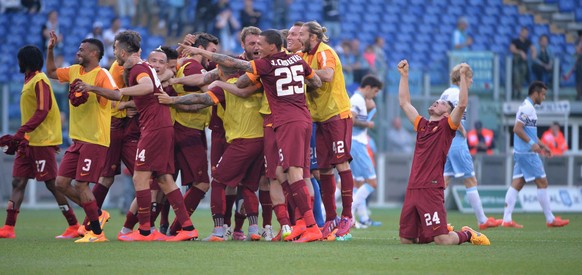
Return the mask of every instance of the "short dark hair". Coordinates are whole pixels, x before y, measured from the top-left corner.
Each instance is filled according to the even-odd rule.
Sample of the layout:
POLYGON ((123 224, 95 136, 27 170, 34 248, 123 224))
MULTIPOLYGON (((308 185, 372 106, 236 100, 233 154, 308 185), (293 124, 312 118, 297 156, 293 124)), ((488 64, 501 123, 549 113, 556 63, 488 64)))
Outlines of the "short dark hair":
POLYGON ((547 90, 547 87, 543 82, 539 81, 533 81, 530 85, 528 89, 528 96, 532 95, 533 93, 542 91, 543 89, 547 90))
POLYGON ((30 71, 38 71, 42 70, 44 62, 43 54, 37 46, 31 45, 27 45, 19 49, 17 56, 20 67, 20 72, 24 74, 27 70, 30 71))
POLYGON ((449 114, 450 113, 453 111, 455 107, 453 102, 448 100, 446 101, 450 108, 449 114))
POLYGON ((92 38, 87 38, 81 41, 83 42, 80 43, 88 43, 96 47, 99 52, 98 56, 98 60, 100 61, 104 54, 104 46, 102 42, 98 39, 92 38))
POLYGON ((383 88, 383 84, 380 80, 380 79, 373 75, 367 75, 363 77, 360 83, 360 87, 365 88, 363 87, 369 86, 372 88, 377 88, 381 89, 383 88))
POLYGON ((168 60, 178 59, 179 54, 178 53, 175 49, 172 48, 167 46, 163 46, 159 48, 166 54, 168 60))
POLYGON ((115 40, 119 42, 118 43, 117 45, 125 50, 129 53, 135 53, 139 51, 141 46, 141 38, 140 34, 134 31, 128 30, 119 33, 115 36, 115 40))
POLYGON ((215 36, 211 34, 207 33, 196 33, 196 40, 193 45, 193 47, 196 47, 201 46, 206 49, 210 43, 214 43, 216 45, 220 44, 219 43, 219 39, 215 36))
POLYGON ((271 45, 273 44, 275 45, 277 49, 281 49, 283 42, 282 36, 278 30, 271 29, 260 32, 260 36, 261 36, 265 37, 266 42, 271 45))

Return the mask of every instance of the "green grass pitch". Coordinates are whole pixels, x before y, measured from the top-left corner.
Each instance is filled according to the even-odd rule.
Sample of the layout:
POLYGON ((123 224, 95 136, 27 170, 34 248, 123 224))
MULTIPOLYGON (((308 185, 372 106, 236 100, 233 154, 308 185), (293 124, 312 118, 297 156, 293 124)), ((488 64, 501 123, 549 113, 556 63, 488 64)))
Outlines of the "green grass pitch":
MULTIPOLYGON (((494 228, 483 231, 491 241, 492 245, 487 247, 474 246, 467 243, 459 246, 413 245, 400 245, 398 236, 399 209, 373 209, 374 218, 385 223, 380 227, 352 230, 353 240, 346 242, 321 242, 304 244, 256 242, 252 243, 244 242, 207 243, 199 241, 176 243, 124 243, 117 241, 116 236, 123 223, 125 217, 116 210, 111 210, 112 217, 105 230, 109 243, 77 244, 69 240, 58 240, 53 238, 64 230, 66 222, 58 210, 24 210, 20 213, 16 229, 17 239, 0 239, 0 274, 104 274, 136 274, 142 272, 149 274, 196 274, 288 274, 292 273, 319 274, 419 273, 426 274, 581 274, 582 263, 582 214, 563 214, 564 218, 570 218, 571 224, 564 228, 546 228, 543 214, 514 214, 514 219, 524 225, 523 229, 494 228)), ((212 226, 209 211, 203 210, 194 214, 194 221, 202 238, 209 234, 212 226)), ((464 225, 475 226, 476 221, 472 214, 462 214, 453 211, 448 214, 448 221, 459 229, 464 225)), ((82 219, 82 209, 76 209, 77 217, 82 219)), ((0 219, 5 219, 3 210, 0 219)))

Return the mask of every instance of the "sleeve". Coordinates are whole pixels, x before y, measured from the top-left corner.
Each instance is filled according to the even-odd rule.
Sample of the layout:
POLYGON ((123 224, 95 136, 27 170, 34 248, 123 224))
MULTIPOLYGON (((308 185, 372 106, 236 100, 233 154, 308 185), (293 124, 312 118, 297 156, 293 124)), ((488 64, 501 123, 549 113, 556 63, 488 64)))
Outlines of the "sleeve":
POLYGON ((258 60, 254 60, 250 61, 251 66, 253 70, 253 74, 258 75, 264 74, 266 71, 266 64, 263 62, 267 62, 265 61, 260 59, 258 60))
POLYGON ((214 103, 214 105, 216 105, 225 101, 225 97, 224 90, 218 87, 214 87, 208 91, 207 92, 207 93, 212 99, 214 103))
POLYGON ((130 72, 129 79, 129 81, 131 84, 133 79, 136 82, 140 80, 141 78, 145 77, 149 77, 151 78, 148 72, 144 66, 148 66, 144 64, 140 64, 133 67, 130 72))
POLYGON ((191 62, 187 64, 184 69, 184 75, 187 76, 197 74, 202 74, 206 71, 202 65, 197 62, 191 62))
POLYGON ((528 121, 531 114, 529 108, 525 107, 524 108, 520 107, 518 110, 516 117, 516 122, 521 122, 522 124, 526 124, 527 120, 528 121))
POLYGON ((37 82, 35 86, 35 90, 37 101, 36 110, 31 118, 23 125, 19 128, 17 132, 24 133, 28 133, 33 131, 44 121, 47 116, 49 111, 52 107, 52 103, 50 89, 49 85, 45 82, 41 80, 37 82))
POLYGON ((337 62, 335 57, 329 48, 328 50, 321 51, 317 53, 317 58, 319 66, 320 69, 324 69, 328 68, 335 69, 336 62, 337 62))
POLYGON ((448 124, 451 130, 457 131, 456 130, 459 128, 460 122, 459 125, 455 125, 454 122, 453 122, 451 117, 449 116, 447 119, 448 124))
POLYGON ((114 90, 118 88, 112 75, 107 70, 103 69, 101 69, 96 78, 96 82, 97 86, 111 90, 114 90))
POLYGON ((422 118, 422 116, 418 115, 420 116, 417 116, 413 124, 414 128, 414 131, 418 132, 418 129, 421 123, 422 122, 426 120, 422 118))
POLYGON ((352 96, 350 100, 351 106, 351 112, 353 112, 357 114, 361 114, 360 113, 362 109, 361 107, 362 103, 360 99, 360 97, 356 96, 352 96))
POLYGON ((119 66, 117 62, 118 61, 114 61, 109 70, 109 72, 112 77, 114 82, 117 86, 119 88, 123 88, 125 85, 123 78, 123 73, 124 69, 123 66, 119 66))
POLYGON ((70 82, 70 78, 69 74, 70 70, 70 67, 67 67, 63 68, 57 68, 56 72, 58 80, 61 82, 70 82))
POLYGON ((304 68, 306 79, 310 79, 314 77, 315 73, 315 71, 304 61, 303 60, 304 66, 304 68))

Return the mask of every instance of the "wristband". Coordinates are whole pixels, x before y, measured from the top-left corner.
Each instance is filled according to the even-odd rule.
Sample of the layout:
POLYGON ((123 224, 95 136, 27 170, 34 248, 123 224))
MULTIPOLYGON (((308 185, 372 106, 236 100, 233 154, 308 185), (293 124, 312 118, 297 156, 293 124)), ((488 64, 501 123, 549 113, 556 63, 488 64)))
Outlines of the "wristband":
POLYGON ((530 141, 528 143, 531 148, 535 143, 532 138, 531 140, 530 138, 530 141))

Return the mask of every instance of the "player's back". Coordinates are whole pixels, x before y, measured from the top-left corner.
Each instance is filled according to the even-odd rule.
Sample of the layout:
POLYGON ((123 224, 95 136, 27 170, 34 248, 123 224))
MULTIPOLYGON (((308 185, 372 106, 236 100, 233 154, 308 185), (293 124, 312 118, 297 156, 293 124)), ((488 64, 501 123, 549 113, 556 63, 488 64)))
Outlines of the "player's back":
POLYGON ((304 81, 306 77, 311 77, 314 72, 305 62, 302 58, 294 54, 289 55, 283 52, 278 53, 252 62, 255 74, 260 76, 273 116, 274 127, 293 121, 304 121, 311 122, 311 118, 306 104, 305 89, 305 85, 304 81))
POLYGON ((455 134, 456 128, 448 116, 437 121, 430 121, 420 116, 415 120, 415 129, 417 132, 416 143, 411 171, 410 178, 408 184, 408 189, 439 188, 444 188, 444 183, 443 172, 446 159, 453 138, 455 134))
POLYGON ((152 80, 153 92, 140 96, 133 96, 133 99, 140 115, 139 120, 140 127, 142 131, 147 131, 165 127, 173 127, 170 115, 170 111, 168 106, 160 104, 155 93, 161 93, 162 89, 162 86, 154 70, 150 67, 148 63, 144 62, 137 64, 130 70, 129 77, 129 87, 137 85, 139 79, 143 77, 148 77, 152 80))

